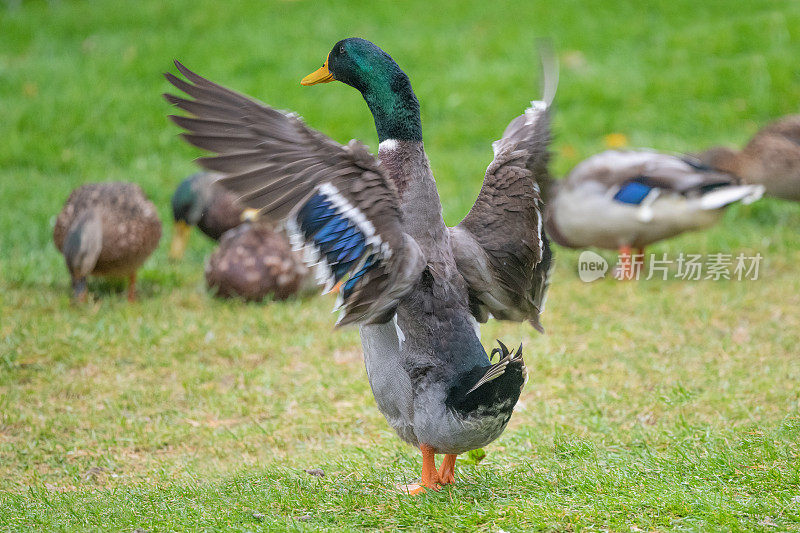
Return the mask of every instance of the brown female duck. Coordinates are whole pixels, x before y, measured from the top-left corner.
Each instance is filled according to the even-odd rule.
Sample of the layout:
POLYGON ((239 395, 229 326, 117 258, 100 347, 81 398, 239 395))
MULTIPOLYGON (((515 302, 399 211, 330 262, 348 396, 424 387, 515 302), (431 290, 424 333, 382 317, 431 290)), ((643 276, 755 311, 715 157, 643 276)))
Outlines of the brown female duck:
POLYGON ((283 300, 297 293, 304 284, 308 270, 292 249, 284 235, 276 232, 263 222, 246 222, 224 233, 217 248, 210 257, 206 265, 205 276, 209 288, 219 296, 231 298, 238 297, 248 301, 259 301, 271 294, 276 300, 283 300))
POLYGON ((738 151, 725 147, 716 147, 703 152, 699 157, 704 163, 717 169, 737 175, 746 183, 764 185, 765 195, 789 200, 800 201, 800 115, 790 115, 769 124, 758 132, 742 150, 738 151))
POLYGON ((57 219, 53 236, 56 247, 62 252, 72 279, 73 297, 80 301, 85 301, 87 296, 86 275, 90 275, 129 278, 128 299, 132 302, 135 298, 136 272, 157 246, 161 236, 161 223, 153 203, 148 200, 140 187, 132 183, 114 182, 83 185, 71 193, 57 219))

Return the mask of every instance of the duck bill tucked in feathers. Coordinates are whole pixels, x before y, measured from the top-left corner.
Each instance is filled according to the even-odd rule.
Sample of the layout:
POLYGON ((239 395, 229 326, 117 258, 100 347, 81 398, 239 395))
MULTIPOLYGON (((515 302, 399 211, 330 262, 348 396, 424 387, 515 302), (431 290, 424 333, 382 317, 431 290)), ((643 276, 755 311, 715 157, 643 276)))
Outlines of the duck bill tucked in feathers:
POLYGON ((623 269, 614 275, 619 279, 634 279, 644 257, 644 248, 660 240, 672 237, 684 232, 710 227, 721 218, 726 207, 737 202, 750 203, 763 195, 763 186, 741 184, 736 176, 710 168, 697 159, 645 149, 617 151, 608 149, 579 163, 559 185, 547 207, 546 228, 559 244, 573 248, 594 247, 619 250, 623 269))

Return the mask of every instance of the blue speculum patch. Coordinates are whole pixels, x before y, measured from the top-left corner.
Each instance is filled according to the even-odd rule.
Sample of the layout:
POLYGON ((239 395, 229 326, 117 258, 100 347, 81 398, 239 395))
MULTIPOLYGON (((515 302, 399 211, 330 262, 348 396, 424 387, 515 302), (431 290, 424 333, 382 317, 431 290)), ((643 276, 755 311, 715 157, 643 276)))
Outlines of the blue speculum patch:
MULTIPOLYGON (((323 194, 315 193, 297 212, 297 220, 305 239, 313 243, 324 257, 336 282, 340 281, 358 264, 361 257, 368 249, 366 237, 358 226, 344 215, 338 214, 332 203, 323 194)), ((370 268, 375 267, 380 261, 374 253, 365 261, 364 266, 345 283, 342 294, 346 298, 351 293, 356 284, 370 268)))
POLYGON ((624 203, 636 205, 640 204, 653 188, 636 181, 630 181, 621 187, 614 196, 614 200, 624 203))
POLYGON ((318 231, 335 216, 335 211, 331 203, 319 194, 314 194, 302 207, 298 213, 298 219, 301 224, 301 229, 305 235, 316 233, 318 231))

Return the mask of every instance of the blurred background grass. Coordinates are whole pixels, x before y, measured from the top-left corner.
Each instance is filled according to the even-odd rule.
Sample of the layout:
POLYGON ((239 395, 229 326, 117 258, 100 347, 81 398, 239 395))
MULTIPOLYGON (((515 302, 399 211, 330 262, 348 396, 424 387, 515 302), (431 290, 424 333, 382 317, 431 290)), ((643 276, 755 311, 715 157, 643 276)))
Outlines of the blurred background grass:
POLYGON ((531 380, 511 425, 479 467, 463 467, 459 487, 414 501, 387 497, 387 485, 417 474, 417 455, 392 436, 370 397, 356 331, 331 332, 330 298, 265 306, 216 301, 205 295, 201 262, 213 246, 195 234, 185 261, 170 265, 165 240, 141 272, 140 302, 128 306, 115 283, 92 282, 97 301, 82 308, 69 306, 67 272, 51 241, 52 221, 72 188, 89 181, 137 181, 155 202, 170 234, 169 197, 199 153, 183 144, 164 116, 171 111, 159 95, 169 88, 162 75, 176 58, 213 80, 305 117, 308 123, 342 142, 356 137, 376 147, 373 121, 359 95, 341 83, 302 89, 298 81, 321 64, 334 42, 349 35, 371 39, 391 54, 410 77, 421 103, 424 135, 448 222, 455 225, 471 206, 491 155, 490 143, 539 91, 536 37, 552 37, 562 64, 553 127, 556 176, 603 148, 605 134, 623 133, 631 145, 690 152, 718 143, 739 145, 768 120, 797 111, 800 100, 800 4, 794 1, 512 2, 296 2, 6 2, 0 6, 0 489, 0 528, 308 528, 323 527, 540 529, 791 529, 798 522, 798 280, 800 208, 773 200, 731 209, 719 226, 654 246, 653 252, 743 253, 765 255, 759 282, 580 283, 575 275, 576 252, 560 250, 542 338, 526 326, 494 323, 485 328, 482 340, 524 341, 531 380), (301 472, 320 465, 330 474, 320 481, 301 472))

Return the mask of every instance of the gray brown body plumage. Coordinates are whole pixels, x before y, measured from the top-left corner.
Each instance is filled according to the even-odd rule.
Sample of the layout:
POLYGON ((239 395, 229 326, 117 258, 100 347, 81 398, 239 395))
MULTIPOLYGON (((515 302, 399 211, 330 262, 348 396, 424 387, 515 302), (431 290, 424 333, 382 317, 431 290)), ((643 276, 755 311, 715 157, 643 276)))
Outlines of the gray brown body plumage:
POLYGON ((495 146, 495 158, 485 173, 483 186, 473 207, 458 227, 446 228, 441 213, 441 205, 422 142, 400 141, 382 144, 378 154, 399 192, 404 226, 426 255, 428 268, 410 294, 400 301, 394 326, 362 326, 361 333, 370 381, 379 407, 401 437, 412 445, 429 444, 442 453, 456 454, 488 444, 503 431, 517 398, 508 398, 508 405, 495 405, 462 412, 447 404, 454 383, 463 382, 472 368, 490 365, 480 342, 478 322, 487 321, 489 312, 502 319, 529 320, 538 327, 545 296, 550 264, 541 261, 550 252, 542 231, 538 179, 546 179, 549 135, 548 105, 543 103, 540 109, 531 109, 513 121, 495 146))
MULTIPOLYGON (((359 323, 368 375, 379 408, 402 439, 412 444, 432 446, 438 453, 457 454, 486 444, 496 438, 506 426, 524 383, 525 369, 520 350, 493 365, 479 340, 477 320, 485 321, 490 314, 505 319, 538 321, 547 285, 549 250, 542 231, 540 192, 536 182, 547 165, 548 111, 551 98, 535 105, 510 124, 502 139, 495 144, 495 160, 486 172, 478 202, 457 228, 448 228, 443 221, 441 203, 424 148, 412 126, 394 123, 380 131, 379 161, 357 140, 343 147, 305 125, 298 117, 275 110, 213 83, 176 64, 189 83, 168 73, 169 81, 194 99, 165 95, 169 101, 193 116, 172 116, 190 143, 217 153, 199 161, 206 168, 227 175, 219 182, 236 193, 242 202, 274 220, 282 219, 331 286, 339 282, 340 324, 359 323), (386 131, 412 137, 393 139, 386 131)), ((391 86, 406 91, 397 99, 418 122, 418 105, 400 68, 386 67, 391 86)), ((376 119, 385 120, 373 95, 363 93, 376 119)), ((372 46, 375 56, 386 62, 387 54, 361 39, 357 46, 372 46)))
POLYGON ((428 444, 441 453, 460 453, 486 444, 496 438, 504 426, 483 418, 484 424, 467 425, 447 408, 444 403, 452 383, 473 367, 490 363, 480 343, 469 307, 467 284, 456 265, 449 232, 442 217, 441 205, 431 170, 421 142, 397 141, 390 148, 381 148, 378 155, 400 193, 399 199, 404 229, 417 243, 426 260, 426 268, 419 281, 398 303, 394 326, 362 326, 361 333, 368 375, 378 405, 400 437, 413 445, 428 444))

